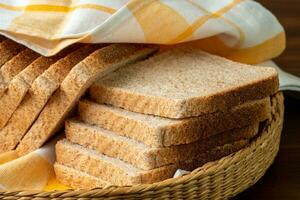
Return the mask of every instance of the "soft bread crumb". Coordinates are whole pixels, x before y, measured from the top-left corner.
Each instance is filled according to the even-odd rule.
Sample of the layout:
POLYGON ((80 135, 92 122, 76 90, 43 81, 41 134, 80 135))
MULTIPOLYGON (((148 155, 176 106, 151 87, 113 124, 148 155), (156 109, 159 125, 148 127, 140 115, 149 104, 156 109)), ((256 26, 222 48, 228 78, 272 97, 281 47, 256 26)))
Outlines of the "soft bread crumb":
POLYGON ((93 100, 99 103, 105 103, 120 107, 128 110, 145 114, 152 114, 164 117, 173 118, 185 118, 225 110, 229 108, 243 103, 247 101, 264 98, 273 94, 278 91, 278 78, 276 70, 266 67, 249 66, 231 61, 224 58, 208 54, 196 49, 184 48, 177 48, 154 56, 144 61, 124 67, 110 74, 106 77, 93 84, 89 91, 93 100))

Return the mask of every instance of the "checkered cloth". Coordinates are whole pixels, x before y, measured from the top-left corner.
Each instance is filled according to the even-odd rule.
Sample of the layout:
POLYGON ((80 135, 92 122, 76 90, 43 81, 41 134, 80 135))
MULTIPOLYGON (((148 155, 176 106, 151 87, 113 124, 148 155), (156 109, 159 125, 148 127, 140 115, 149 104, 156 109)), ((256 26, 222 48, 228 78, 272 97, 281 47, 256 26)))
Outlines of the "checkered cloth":
MULTIPOLYGON (((54 55, 62 49, 76 42, 95 43, 114 43, 118 42, 143 43, 154 43, 162 45, 162 48, 169 48, 178 45, 187 45, 197 47, 212 53, 218 54, 233 60, 249 63, 257 63, 274 57, 280 54, 285 46, 285 36, 283 28, 272 14, 258 3, 250 0, 126 0, 13 0, 0 0, 0 33, 46 56, 54 55)), ((54 141, 47 145, 23 157, 19 157, 14 150, 0 155, 0 189, 11 190, 43 190, 66 189, 66 187, 58 183, 55 179, 52 165, 55 158, 54 153, 54 141)))
POLYGON ((256 63, 279 55, 285 47, 285 35, 282 27, 274 16, 267 10, 259 4, 251 0, 130 0, 62 0, 0 0, 0 33, 25 45, 47 56, 55 54, 62 49, 75 42, 96 43, 118 43, 122 42, 139 43, 153 43, 165 45, 171 45, 191 41, 189 44, 203 49, 207 51, 227 57, 234 60, 250 63, 256 63))

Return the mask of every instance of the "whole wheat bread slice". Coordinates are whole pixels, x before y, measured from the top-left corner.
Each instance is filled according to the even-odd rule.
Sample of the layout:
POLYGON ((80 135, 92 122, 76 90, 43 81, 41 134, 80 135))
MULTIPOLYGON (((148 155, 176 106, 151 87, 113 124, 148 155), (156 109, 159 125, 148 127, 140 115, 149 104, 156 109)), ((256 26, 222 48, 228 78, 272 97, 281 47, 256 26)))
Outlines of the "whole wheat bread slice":
POLYGON ((34 62, 33 62, 20 72, 17 76, 18 76, 24 79, 25 82, 30 83, 31 83, 40 75, 53 64, 56 63, 56 62, 72 52, 77 49, 81 45, 73 45, 65 49, 56 55, 51 57, 47 57, 41 56, 34 60, 34 62))
POLYGON ((122 136, 110 131, 108 131, 97 126, 90 125, 76 120, 68 120, 65 124, 65 130, 66 138, 73 143, 81 145, 88 148, 93 149, 107 156, 118 158, 133 165, 133 166, 141 169, 148 170, 169 164, 173 164, 184 161, 188 158, 191 159, 204 152, 216 146, 222 146, 226 144, 245 139, 252 139, 258 132, 259 122, 246 127, 231 130, 215 135, 204 140, 200 140, 193 143, 162 148, 152 148, 142 143, 132 139, 122 136))
POLYGON ((64 120, 77 103, 79 99, 95 80, 98 77, 102 77, 108 73, 126 64, 146 57, 156 51, 158 49, 153 46, 138 45, 122 44, 113 44, 98 50, 93 53, 73 68, 62 83, 59 90, 52 96, 35 122, 21 141, 17 148, 19 154, 26 154, 42 146, 44 142, 62 127, 64 120))
POLYGON ((81 100, 78 105, 80 117, 84 122, 97 125, 105 129, 136 140, 144 143, 152 147, 161 147, 182 144, 190 143, 224 131, 245 126, 268 119, 270 116, 270 98, 265 98, 265 99, 248 102, 225 111, 208 114, 197 117, 182 119, 172 119, 162 118, 157 116, 147 115, 131 112, 123 109, 105 105, 98 104, 87 100, 81 100))
POLYGON ((0 67, 16 55, 25 48, 25 47, 11 40, 7 39, 0 43, 0 67))
POLYGON ((150 170, 143 170, 133 167, 133 166, 118 159, 106 156, 96 151, 88 149, 76 144, 71 143, 66 140, 62 140, 57 143, 56 148, 57 163, 82 171, 115 185, 131 185, 145 183, 151 183, 161 181, 172 177, 177 169, 193 170, 195 168, 200 166, 209 161, 215 160, 237 151, 247 145, 249 141, 245 140, 239 141, 232 144, 227 144, 222 147, 218 147, 208 152, 198 155, 197 160, 188 160, 182 163, 175 165, 169 165, 150 170))
POLYGON ((0 99, 0 129, 2 129, 10 118, 12 114, 20 103, 28 90, 30 86, 26 81, 19 76, 17 76, 10 82, 6 92, 3 95, 0 99))
POLYGON ((63 184, 73 188, 74 189, 87 189, 102 188, 111 185, 111 184, 96 177, 90 175, 84 172, 82 172, 58 163, 54 164, 55 175, 56 173, 56 178, 63 184))
POLYGON ((0 70, 0 74, 1 82, 8 82, 12 80, 12 79, 29 65, 40 56, 39 54, 29 49, 25 49, 19 53, 3 65, 0 70))
POLYGON ((29 88, 31 84, 24 80, 20 72, 25 70, 28 67, 30 67, 30 63, 37 59, 39 55, 36 53, 28 49, 21 52, 6 63, 2 67, 0 70, 0 111, 0 129, 3 128, 13 113, 21 102, 29 88))
POLYGON ((183 118, 202 115, 219 111, 223 111, 229 108, 243 103, 247 101, 265 98, 278 91, 278 78, 276 70, 272 68, 245 65, 228 60, 224 58, 204 53, 197 49, 181 48, 177 48, 159 54, 152 57, 145 61, 123 67, 92 85, 89 91, 92 99, 99 103, 104 103, 116 106, 132 111, 145 114, 150 114, 170 118, 183 118))
POLYGON ((36 59, 40 56, 39 55, 31 50, 29 49, 25 49, 19 53, 3 65, 0 69, 0 97, 2 97, 7 88, 7 84, 19 73, 26 67, 36 59))
POLYGON ((74 66, 83 59, 98 48, 99 48, 99 45, 87 45, 71 53, 65 57, 59 60, 54 64, 50 66, 47 70, 34 81, 30 89, 26 94, 24 98, 19 106, 12 115, 10 119, 4 128, 0 130, 0 152, 5 152, 14 149, 28 130, 44 107, 47 102, 56 89, 60 86, 60 84, 74 66))

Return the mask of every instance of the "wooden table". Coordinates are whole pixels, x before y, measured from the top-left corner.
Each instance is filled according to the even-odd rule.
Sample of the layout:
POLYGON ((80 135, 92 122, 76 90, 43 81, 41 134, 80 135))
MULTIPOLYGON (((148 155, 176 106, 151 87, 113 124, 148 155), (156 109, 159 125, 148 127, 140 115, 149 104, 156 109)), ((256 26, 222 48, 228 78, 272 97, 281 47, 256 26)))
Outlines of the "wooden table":
MULTIPOLYGON (((285 103, 286 107, 284 129, 283 131, 281 145, 279 153, 274 163, 263 178, 258 183, 235 198, 237 200, 241 199, 246 200, 250 199, 261 200, 259 199, 270 200, 277 199, 279 200, 300 199, 300 100, 285 94, 286 99, 285 103)), ((296 75, 300 76, 300 0, 258 0, 276 15, 285 28, 287 33, 287 49, 280 57, 275 59, 277 64, 287 71, 296 75)))

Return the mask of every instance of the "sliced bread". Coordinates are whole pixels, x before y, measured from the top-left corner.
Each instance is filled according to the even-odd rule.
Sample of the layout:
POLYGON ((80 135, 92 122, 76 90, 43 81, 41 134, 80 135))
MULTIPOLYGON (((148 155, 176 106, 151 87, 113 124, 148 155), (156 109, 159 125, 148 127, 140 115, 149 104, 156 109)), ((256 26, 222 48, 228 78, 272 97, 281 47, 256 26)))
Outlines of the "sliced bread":
POLYGON ((235 129, 224 132, 208 138, 205 140, 200 140, 193 143, 181 145, 172 146, 164 148, 152 148, 142 143, 132 139, 122 136, 110 131, 108 131, 97 126, 90 125, 76 120, 68 120, 65 124, 65 131, 66 137, 70 142, 78 144, 88 148, 93 149, 108 156, 118 158, 138 168, 147 170, 170 164, 174 164, 186 160, 187 158, 192 159, 198 155, 216 146, 222 146, 226 144, 245 139, 252 139, 258 132, 259 122, 249 126, 238 129, 235 129))
POLYGON ((62 184, 67 185, 73 188, 74 189, 87 189, 102 188, 111 185, 111 184, 96 177, 90 175, 84 172, 79 171, 67 166, 59 164, 60 163, 55 163, 54 166, 56 177, 62 184))
POLYGON ((35 122, 21 141, 17 148, 18 153, 22 155, 30 152, 40 147, 57 131, 62 127, 64 120, 77 103, 79 99, 95 80, 98 77, 102 77, 108 73, 126 64, 146 57, 156 51, 157 47, 145 45, 117 44, 113 44, 98 50, 93 53, 73 68, 63 81, 60 87, 50 99, 41 113, 35 122))
MULTIPOLYGON (((62 52, 57 57, 59 58, 51 58, 57 61, 45 70, 39 77, 35 79, 18 108, 15 111, 4 128, 0 130, 0 152, 8 151, 14 149, 38 116, 44 107, 47 102, 54 92, 60 85, 63 80, 74 66, 83 59, 98 48, 100 47, 96 45, 88 45, 80 48, 76 50, 72 48, 62 52)), ((40 62, 35 63, 41 65, 34 65, 35 67, 44 66, 49 64, 53 62, 53 61, 48 62, 41 58, 40 62)), ((28 81, 33 78, 28 75, 26 79, 24 76, 24 79, 28 81)), ((38 75, 37 71, 34 72, 38 75)))
POLYGON ((222 147, 217 147, 209 152, 198 155, 197 160, 188 160, 189 158, 184 162, 174 165, 169 165, 150 170, 142 170, 118 159, 106 156, 98 152, 67 141, 68 140, 62 140, 57 143, 56 148, 57 163, 76 169, 102 179, 103 180, 109 182, 114 185, 129 185, 145 183, 151 183, 161 181, 172 177, 177 169, 192 170, 200 166, 209 161, 215 160, 230 154, 242 148, 248 144, 247 140, 238 141, 232 144, 225 145, 222 147))
POLYGON ((0 67, 16 55, 25 48, 25 47, 11 40, 7 39, 0 43, 0 67))
POLYGON ((80 118, 85 122, 97 125, 105 129, 116 133, 142 142, 152 147, 161 147, 182 144, 190 143, 230 129, 243 127, 260 121, 266 120, 270 115, 270 98, 264 98, 266 99, 252 101, 235 107, 231 109, 220 112, 213 113, 191 118, 183 119, 171 119, 131 112, 120 108, 99 104, 86 100, 81 100, 79 103, 79 110, 80 118))
POLYGON ((7 84, 19 73, 26 67, 36 59, 40 56, 39 55, 31 50, 29 49, 25 49, 19 53, 3 65, 0 69, 0 97, 3 96, 3 95, 7 88, 7 84))
POLYGON ((38 58, 33 62, 17 75, 24 79, 27 83, 31 83, 40 75, 53 64, 57 62, 59 60, 63 58, 74 51, 74 50, 78 49, 81 45, 79 45, 75 44, 65 49, 56 55, 51 57, 47 57, 41 56, 38 58))
MULTIPOLYGON (((83 184, 87 181, 93 181, 100 179, 101 182, 105 179, 110 180, 114 180, 111 182, 122 182, 117 179, 123 179, 130 183, 132 178, 132 173, 131 172, 121 176, 117 175, 111 176, 115 170, 114 164, 110 165, 112 163, 106 163, 107 159, 103 160, 101 155, 100 157, 97 152, 93 151, 94 153, 86 153, 89 154, 88 158, 92 158, 86 162, 86 159, 81 156, 76 155, 72 154, 73 151, 71 147, 71 152, 62 150, 63 151, 56 151, 57 155, 66 153, 69 155, 71 154, 72 157, 64 156, 66 160, 62 160, 62 163, 56 163, 55 166, 63 164, 63 166, 68 167, 67 169, 71 169, 79 175, 83 175, 79 178, 85 181, 82 184, 75 175, 70 176, 67 174, 64 175, 68 177, 61 177, 57 178, 67 185, 71 185, 73 181, 74 181, 81 186, 73 186, 77 188, 80 187, 84 189, 92 189, 90 184, 87 188, 83 188, 87 185, 83 184), (72 161, 65 161, 67 160, 74 160, 72 161), (95 153, 96 155, 92 155, 95 153), (107 172, 103 172, 107 170, 107 172), (64 182, 64 180, 68 180, 64 182)), ((279 93, 271 98, 272 106, 272 116, 274 113, 278 113, 278 107, 282 106, 283 97, 281 93, 279 93)), ((220 157, 212 160, 220 159, 221 154, 224 152, 224 147, 219 147, 210 152, 211 158, 213 158, 213 154, 220 157)), ((187 164, 181 169, 191 170, 202 165, 196 162, 195 162, 187 164)), ((137 171, 145 176, 149 175, 149 171, 145 172, 137 171)), ((153 176, 160 173, 152 173, 155 171, 151 171, 152 179, 153 181, 153 176)), ((231 145, 225 145, 225 148, 229 149, 231 145)), ((124 169, 124 166, 118 166, 118 169, 124 169)), ((78 145, 75 146, 79 146, 79 152, 83 148, 78 145)), ((91 150, 84 150, 85 152, 91 150)), ((262 131, 266 131, 263 128, 262 131)), ((170 174, 171 177, 174 174, 170 174)), ((94 186, 97 187, 97 184, 94 186)), ((75 144, 71 144, 72 146, 75 144)), ((68 146, 65 148, 69 148, 68 146)), ((126 169, 123 171, 127 171, 126 169)), ((234 144, 237 145, 238 143, 234 144)))
POLYGON ((98 103, 104 103, 123 108, 132 111, 145 114, 150 114, 170 118, 183 118, 202 115, 208 113, 227 110, 229 108, 243 103, 247 101, 261 99, 269 96, 277 92, 279 83, 276 70, 272 68, 245 65, 228 60, 224 58, 204 53, 197 49, 181 48, 176 48, 156 55, 142 62, 126 66, 118 70, 93 84, 89 90, 91 98, 98 103))
POLYGON ((20 103, 24 97, 30 86, 26 81, 19 76, 17 76, 10 82, 6 92, 3 95, 0 99, 0 129, 2 129, 10 118, 12 114, 20 103))
POLYGON ((60 84, 74 66, 83 59, 98 48, 99 48, 99 45, 86 45, 88 46, 82 47, 63 58, 59 60, 54 64, 49 67, 46 71, 35 80, 19 106, 12 115, 10 119, 4 128, 0 130, 0 152, 8 151, 14 149, 20 141, 44 107, 48 100, 54 92, 60 85, 60 84))
POLYGON ((19 53, 3 65, 0 70, 1 76, 1 82, 8 82, 12 80, 13 78, 14 77, 27 67, 30 64, 40 56, 39 54, 29 49, 25 49, 19 53))
POLYGON ((40 56, 36 53, 28 49, 26 49, 21 52, 6 63, 4 64, 0 70, 0 125, 0 129, 3 128, 13 113, 21 102, 26 93, 30 87, 31 83, 29 83, 23 79, 22 75, 20 72, 25 70, 28 66, 30 69, 30 64, 40 56))

